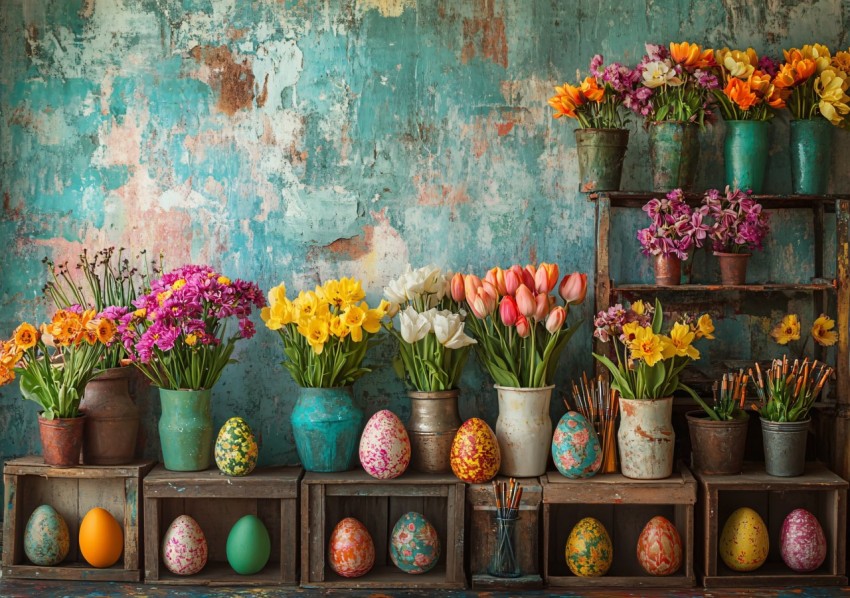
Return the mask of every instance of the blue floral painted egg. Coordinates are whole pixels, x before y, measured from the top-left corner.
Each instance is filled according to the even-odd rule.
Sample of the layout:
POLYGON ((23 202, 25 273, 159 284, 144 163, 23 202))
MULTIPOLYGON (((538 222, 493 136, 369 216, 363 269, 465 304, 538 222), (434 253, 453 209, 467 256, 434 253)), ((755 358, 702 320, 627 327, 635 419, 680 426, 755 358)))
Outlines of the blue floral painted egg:
POLYGON ((594 475, 599 469, 602 463, 602 453, 599 441, 595 431, 586 419, 579 413, 569 410, 560 420, 554 432, 551 450, 554 462, 559 472, 566 477, 573 479, 586 478, 594 475))
POLYGON ((400 518, 393 528, 390 544, 390 555, 393 562, 398 568, 407 573, 414 574, 426 573, 436 565, 440 556, 440 543, 438 535, 434 527, 422 514, 415 512, 409 512, 400 518))

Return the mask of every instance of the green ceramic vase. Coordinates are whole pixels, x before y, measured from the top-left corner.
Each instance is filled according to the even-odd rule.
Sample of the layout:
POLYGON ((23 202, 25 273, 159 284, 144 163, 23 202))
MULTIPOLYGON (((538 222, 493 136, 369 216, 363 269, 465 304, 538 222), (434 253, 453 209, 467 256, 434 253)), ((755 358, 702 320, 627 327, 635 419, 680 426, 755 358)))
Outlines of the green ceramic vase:
POLYGON ((822 195, 827 192, 831 162, 832 137, 834 126, 828 121, 820 116, 809 120, 792 120, 790 124, 790 146, 792 189, 794 194, 822 195))
POLYGON ((670 121, 661 121, 649 123, 649 146, 653 191, 668 191, 678 188, 688 191, 692 190, 695 181, 699 156, 699 127, 697 123, 670 121))
POLYGON ((743 190, 751 190, 757 195, 762 192, 767 163, 769 148, 769 121, 740 120, 726 121, 726 133, 724 147, 726 185, 743 190))
POLYGON ((623 164, 628 142, 629 131, 625 129, 576 129, 575 133, 579 166, 580 192, 611 191, 618 191, 620 186, 623 164))
POLYGON ((163 457, 163 462, 166 469, 174 471, 201 471, 209 468, 212 460, 213 436, 213 426, 211 412, 211 389, 201 390, 172 390, 159 388, 162 411, 158 426, 163 457))

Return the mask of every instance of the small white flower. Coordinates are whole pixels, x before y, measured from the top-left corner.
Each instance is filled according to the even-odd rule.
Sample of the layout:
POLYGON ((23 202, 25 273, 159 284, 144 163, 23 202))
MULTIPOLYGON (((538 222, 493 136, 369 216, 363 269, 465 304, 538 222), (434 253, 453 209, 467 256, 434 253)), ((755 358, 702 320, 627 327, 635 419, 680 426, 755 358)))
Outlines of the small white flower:
POLYGON ((411 305, 403 311, 399 312, 400 332, 404 341, 409 344, 413 344, 424 338, 432 329, 431 324, 426 316, 417 312, 411 305))
POLYGON ((464 326, 462 317, 458 314, 444 310, 439 312, 435 312, 432 322, 433 329, 439 343, 449 349, 458 349, 476 343, 474 339, 466 335, 464 331, 464 326))

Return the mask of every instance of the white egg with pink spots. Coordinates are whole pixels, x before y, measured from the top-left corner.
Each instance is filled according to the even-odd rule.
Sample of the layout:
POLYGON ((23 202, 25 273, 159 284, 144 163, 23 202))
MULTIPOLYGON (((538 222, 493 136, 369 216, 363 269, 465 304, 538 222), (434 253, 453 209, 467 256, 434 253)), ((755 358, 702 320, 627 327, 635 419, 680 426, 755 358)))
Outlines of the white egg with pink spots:
POLYGON ((802 508, 798 508, 791 512, 784 520, 781 531, 781 556, 786 565, 796 572, 804 573, 816 570, 823 564, 827 554, 827 546, 824 532, 817 518, 810 512, 802 508))
POLYGON ((192 575, 201 571, 207 562, 208 554, 208 546, 204 533, 196 521, 188 515, 180 515, 169 525, 163 537, 162 548, 163 561, 167 569, 176 575, 192 575))
POLYGON ((361 465, 368 474, 377 479, 391 479, 400 476, 408 467, 411 457, 411 448, 409 436, 402 422, 395 414, 388 410, 381 410, 374 414, 367 423, 362 434, 359 447, 359 454, 361 465))

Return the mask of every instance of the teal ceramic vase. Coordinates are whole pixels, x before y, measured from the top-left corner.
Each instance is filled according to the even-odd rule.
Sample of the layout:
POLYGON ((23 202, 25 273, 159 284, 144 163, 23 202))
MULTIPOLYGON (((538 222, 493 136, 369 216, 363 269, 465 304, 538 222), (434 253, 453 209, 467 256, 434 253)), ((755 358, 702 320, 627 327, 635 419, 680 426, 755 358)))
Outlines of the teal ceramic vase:
POLYGON ((301 388, 291 418, 297 453, 305 470, 313 472, 339 472, 351 469, 359 443, 363 411, 354 405, 352 388, 348 386, 331 388, 301 388))
POLYGON ((159 388, 162 411, 158 426, 165 468, 174 471, 202 471, 209 468, 212 460, 213 436, 213 426, 211 412, 211 389, 199 390, 172 390, 159 388))
POLYGON ((769 149, 769 121, 739 120, 726 121, 726 131, 724 148, 726 185, 743 190, 750 190, 755 194, 762 193, 769 149))
POLYGON ((666 192, 678 188, 688 191, 692 190, 695 182, 700 149, 699 144, 699 126, 695 123, 671 121, 660 121, 649 123, 649 148, 653 190, 666 192))
POLYGON ((625 129, 576 129, 575 133, 577 149, 580 181, 580 191, 586 193, 600 191, 618 191, 620 186, 623 164, 628 142, 629 131, 625 129))
POLYGON ((834 126, 824 118, 817 117, 812 119, 802 120, 792 120, 790 124, 790 146, 792 189, 794 194, 822 195, 827 192, 831 162, 832 137, 834 126))

